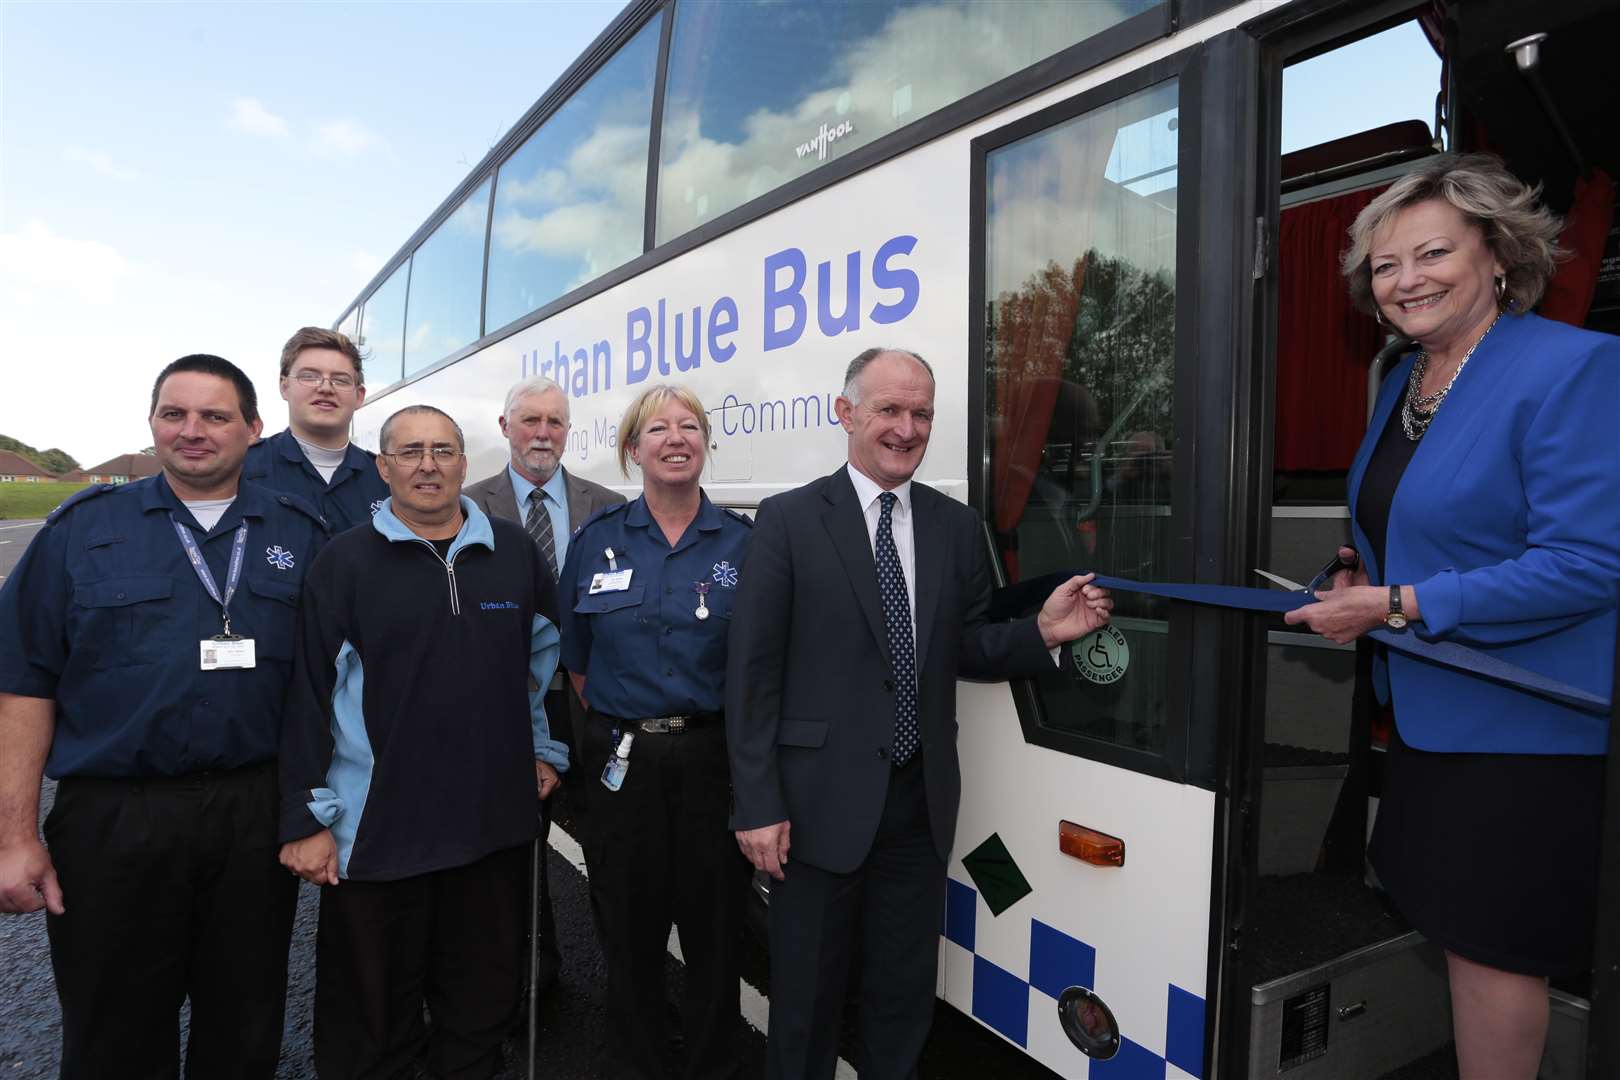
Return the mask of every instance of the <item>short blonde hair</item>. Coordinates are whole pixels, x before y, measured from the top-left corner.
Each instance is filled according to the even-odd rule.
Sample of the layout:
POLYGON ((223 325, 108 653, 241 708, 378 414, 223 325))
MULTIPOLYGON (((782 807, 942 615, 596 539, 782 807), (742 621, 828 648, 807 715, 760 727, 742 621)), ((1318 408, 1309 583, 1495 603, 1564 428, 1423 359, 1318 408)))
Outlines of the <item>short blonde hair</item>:
POLYGON ((1501 303, 1507 309, 1526 313, 1540 301, 1559 260, 1567 254, 1556 243, 1563 222, 1540 203, 1541 186, 1530 187, 1511 173, 1495 154, 1445 154, 1430 158, 1392 184, 1361 211, 1349 229, 1350 245, 1341 258, 1341 273, 1346 277, 1352 301, 1363 311, 1377 314, 1371 286, 1370 250, 1373 235, 1405 208, 1434 199, 1443 199, 1483 232, 1487 247, 1505 269, 1505 283, 1501 303))
POLYGON ((630 476, 630 451, 639 441, 643 428, 657 411, 673 399, 693 413, 700 423, 706 449, 711 437, 711 427, 707 412, 697 395, 686 387, 672 384, 656 384, 642 391, 627 408, 619 424, 617 454, 621 472, 627 480, 630 476))

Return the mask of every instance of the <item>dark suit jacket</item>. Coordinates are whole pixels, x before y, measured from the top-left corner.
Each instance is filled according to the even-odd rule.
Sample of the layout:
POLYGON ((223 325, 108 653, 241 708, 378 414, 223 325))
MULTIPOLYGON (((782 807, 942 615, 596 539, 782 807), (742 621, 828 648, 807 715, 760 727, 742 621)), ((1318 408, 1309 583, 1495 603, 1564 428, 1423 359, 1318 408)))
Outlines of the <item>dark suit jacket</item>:
MULTIPOLYGON (((852 872, 867 856, 879 825, 891 769, 886 753, 893 736, 895 697, 872 547, 849 474, 844 470, 762 502, 740 578, 729 638, 726 721, 735 801, 731 828, 744 829, 791 821, 791 857, 833 872, 852 872)), ((993 582, 980 517, 973 510, 922 484, 912 485, 912 505, 916 571, 918 713, 932 836, 942 859, 950 855, 960 791, 955 712, 957 677, 1002 678, 1050 670, 1052 661, 1033 619, 994 625, 984 618, 993 582)))
MULTIPOLYGON (((597 512, 610 506, 626 502, 625 497, 601 485, 577 476, 563 468, 568 506, 569 529, 572 533, 597 512)), ((465 488, 463 494, 470 498, 487 514, 493 517, 524 523, 524 515, 517 506, 508 467, 504 465, 497 474, 465 488)))

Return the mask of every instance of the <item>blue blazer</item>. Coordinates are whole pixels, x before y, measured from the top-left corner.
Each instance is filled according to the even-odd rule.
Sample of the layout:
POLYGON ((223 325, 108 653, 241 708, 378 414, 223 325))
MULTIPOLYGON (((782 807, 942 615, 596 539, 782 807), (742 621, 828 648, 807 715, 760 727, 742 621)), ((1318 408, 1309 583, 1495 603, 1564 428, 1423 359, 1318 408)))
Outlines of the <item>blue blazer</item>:
MULTIPOLYGON (((1476 350, 1421 441, 1394 495, 1386 544, 1386 568, 1376 565, 1366 536, 1353 516, 1353 536, 1373 583, 1414 584, 1422 619, 1410 629, 1425 638, 1454 640, 1603 696, 1611 693, 1616 641, 1616 606, 1620 591, 1620 339, 1528 315, 1505 315, 1476 350)), ((1411 746, 1430 751, 1597 755, 1606 751, 1609 719, 1488 680, 1391 651, 1378 677, 1380 699, 1392 700, 1401 737, 1411 746)), ((1415 354, 1399 362, 1381 389, 1369 429, 1349 473, 1350 505, 1355 508, 1365 469, 1411 371, 1415 354)))

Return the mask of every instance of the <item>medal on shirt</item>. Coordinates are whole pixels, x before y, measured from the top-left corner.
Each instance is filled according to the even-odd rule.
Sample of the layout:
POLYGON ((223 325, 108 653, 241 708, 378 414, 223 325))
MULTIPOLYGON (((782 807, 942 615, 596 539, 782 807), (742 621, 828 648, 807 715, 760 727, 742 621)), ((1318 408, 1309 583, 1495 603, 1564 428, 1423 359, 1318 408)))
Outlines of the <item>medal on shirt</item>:
POLYGON ((698 598, 698 605, 694 613, 696 618, 701 621, 706 620, 711 616, 706 603, 706 597, 710 588, 710 583, 706 581, 696 581, 693 586, 698 598))
POLYGON ((237 529, 233 540, 225 589, 222 594, 189 528, 170 515, 181 545, 206 592, 220 606, 223 626, 221 634, 199 641, 199 664, 202 671, 249 669, 256 667, 255 641, 232 633, 228 606, 238 587, 244 563, 248 528, 245 522, 237 529))

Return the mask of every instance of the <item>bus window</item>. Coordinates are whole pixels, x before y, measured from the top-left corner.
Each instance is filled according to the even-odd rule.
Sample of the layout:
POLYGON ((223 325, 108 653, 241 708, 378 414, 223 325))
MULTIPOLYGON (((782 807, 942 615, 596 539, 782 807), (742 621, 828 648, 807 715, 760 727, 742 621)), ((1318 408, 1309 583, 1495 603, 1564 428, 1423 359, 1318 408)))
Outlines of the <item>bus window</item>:
POLYGON ((1134 15, 1159 6, 1159 0, 1116 0, 1110 3, 982 0, 890 0, 876 3, 828 4, 818 0, 790 0, 768 4, 738 4, 704 0, 683 0, 677 7, 669 61, 661 139, 657 239, 660 244, 818 167, 1134 15))
POLYGON ((410 273, 410 260, 406 260, 365 300, 360 319, 360 345, 367 350, 367 362, 374 384, 380 387, 394 383, 402 377, 403 343, 406 291, 410 273))
POLYGON ((339 324, 338 330, 352 340, 356 340, 358 332, 360 307, 356 304, 344 317, 339 324))
POLYGON ((639 255, 644 247, 648 148, 661 16, 651 21, 515 151, 498 172, 489 260, 485 327, 492 332, 639 255))
POLYGON ((1415 19, 1285 68, 1283 98, 1287 104, 1282 117, 1282 154, 1288 153, 1413 119, 1428 120, 1434 116, 1436 96, 1442 88, 1441 59, 1415 19))
MULTIPOLYGON (((1178 82, 1170 80, 995 150, 986 156, 986 444, 989 449, 988 507, 1009 578, 1025 579, 1067 568, 1086 567, 1141 580, 1165 580, 1169 570, 1178 164, 1178 82)), ((1046 725, 1136 750, 1162 754, 1165 748, 1168 624, 1157 603, 1121 594, 1113 621, 1123 640, 1106 635, 1076 643, 1073 666, 1036 680, 1046 725)))
POLYGON ((438 226, 413 254, 404 351, 404 374, 409 377, 480 337, 479 307, 485 234, 488 215, 490 187, 488 180, 472 192, 453 213, 438 226))

